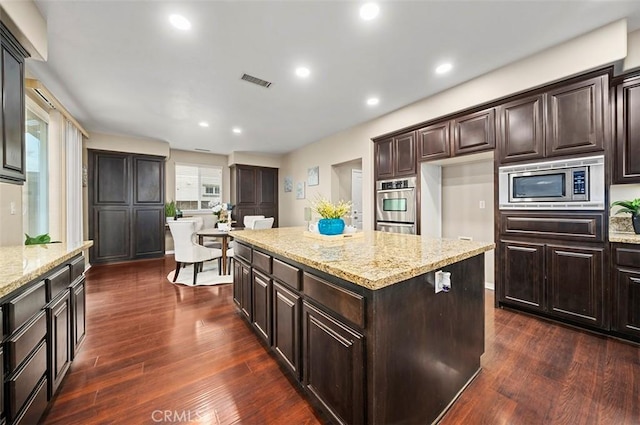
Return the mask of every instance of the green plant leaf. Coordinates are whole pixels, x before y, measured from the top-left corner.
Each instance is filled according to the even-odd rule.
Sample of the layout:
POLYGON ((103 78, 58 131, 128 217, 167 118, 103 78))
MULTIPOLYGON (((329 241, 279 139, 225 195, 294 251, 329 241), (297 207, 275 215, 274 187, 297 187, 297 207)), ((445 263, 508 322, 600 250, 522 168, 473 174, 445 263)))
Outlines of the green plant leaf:
POLYGON ((51 242, 51 239, 48 233, 43 234, 33 237, 32 237, 25 233, 25 245, 29 245, 46 244, 51 242))
POLYGON ((621 208, 615 214, 624 213, 628 213, 634 216, 640 214, 640 197, 632 200, 624 200, 616 201, 611 204, 611 207, 617 206, 621 208))

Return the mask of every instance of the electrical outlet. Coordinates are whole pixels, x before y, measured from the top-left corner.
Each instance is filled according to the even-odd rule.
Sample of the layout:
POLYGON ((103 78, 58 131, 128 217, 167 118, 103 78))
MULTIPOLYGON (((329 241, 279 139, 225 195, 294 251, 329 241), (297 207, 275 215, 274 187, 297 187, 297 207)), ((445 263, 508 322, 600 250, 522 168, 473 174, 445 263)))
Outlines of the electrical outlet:
POLYGON ((485 202, 486 201, 483 200, 479 201, 479 209, 485 209, 485 202))
POLYGON ((16 206, 15 202, 10 202, 10 215, 15 215, 16 213, 16 206))
POLYGON ((435 272, 435 293, 444 292, 449 292, 451 285, 451 272, 445 272, 440 270, 435 272))

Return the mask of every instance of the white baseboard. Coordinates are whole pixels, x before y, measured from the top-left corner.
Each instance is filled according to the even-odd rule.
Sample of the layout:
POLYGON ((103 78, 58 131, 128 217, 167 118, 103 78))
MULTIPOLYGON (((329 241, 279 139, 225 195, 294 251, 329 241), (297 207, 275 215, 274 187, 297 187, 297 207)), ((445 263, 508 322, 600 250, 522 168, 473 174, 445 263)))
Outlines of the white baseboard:
POLYGON ((491 282, 485 282, 485 288, 494 291, 495 289, 495 284, 491 282))
POLYGON ((169 251, 165 251, 165 255, 167 255, 174 254, 174 250, 167 250, 169 251))

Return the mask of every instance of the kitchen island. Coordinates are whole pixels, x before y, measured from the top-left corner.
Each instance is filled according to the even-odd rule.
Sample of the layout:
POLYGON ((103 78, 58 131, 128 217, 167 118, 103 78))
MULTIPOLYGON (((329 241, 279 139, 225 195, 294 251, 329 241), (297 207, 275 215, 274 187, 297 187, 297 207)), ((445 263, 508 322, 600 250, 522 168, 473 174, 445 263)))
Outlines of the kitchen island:
POLYGON ((234 263, 234 299, 244 317, 294 381, 301 386, 313 404, 336 423, 431 423, 437 421, 459 394, 480 370, 480 357, 484 350, 484 252, 495 248, 493 243, 423 238, 418 236, 366 231, 362 237, 325 241, 305 236, 303 228, 233 231, 236 240, 234 263), (449 291, 435 293, 435 272, 440 270, 451 273, 451 283, 449 291))

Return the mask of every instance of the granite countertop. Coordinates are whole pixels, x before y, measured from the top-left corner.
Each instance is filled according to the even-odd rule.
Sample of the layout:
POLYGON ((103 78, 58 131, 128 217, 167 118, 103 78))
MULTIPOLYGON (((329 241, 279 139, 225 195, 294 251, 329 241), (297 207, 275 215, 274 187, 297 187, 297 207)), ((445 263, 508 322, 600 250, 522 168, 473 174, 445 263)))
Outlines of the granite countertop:
POLYGON ((4 297, 13 291, 44 274, 83 251, 87 249, 93 245, 93 241, 85 241, 80 244, 76 244, 72 246, 65 243, 58 243, 39 245, 0 247, 0 297, 4 297))
POLYGON ((276 228, 264 230, 251 230, 233 231, 233 236, 239 240, 367 288, 377 290, 393 284, 446 266, 496 248, 494 243, 445 239, 434 239, 412 235, 405 235, 375 231, 364 231, 363 237, 359 238, 325 241, 304 236, 304 227, 276 228))
POLYGON ((610 231, 609 236, 609 242, 621 243, 636 244, 640 244, 640 235, 635 233, 627 232, 620 232, 610 231))

